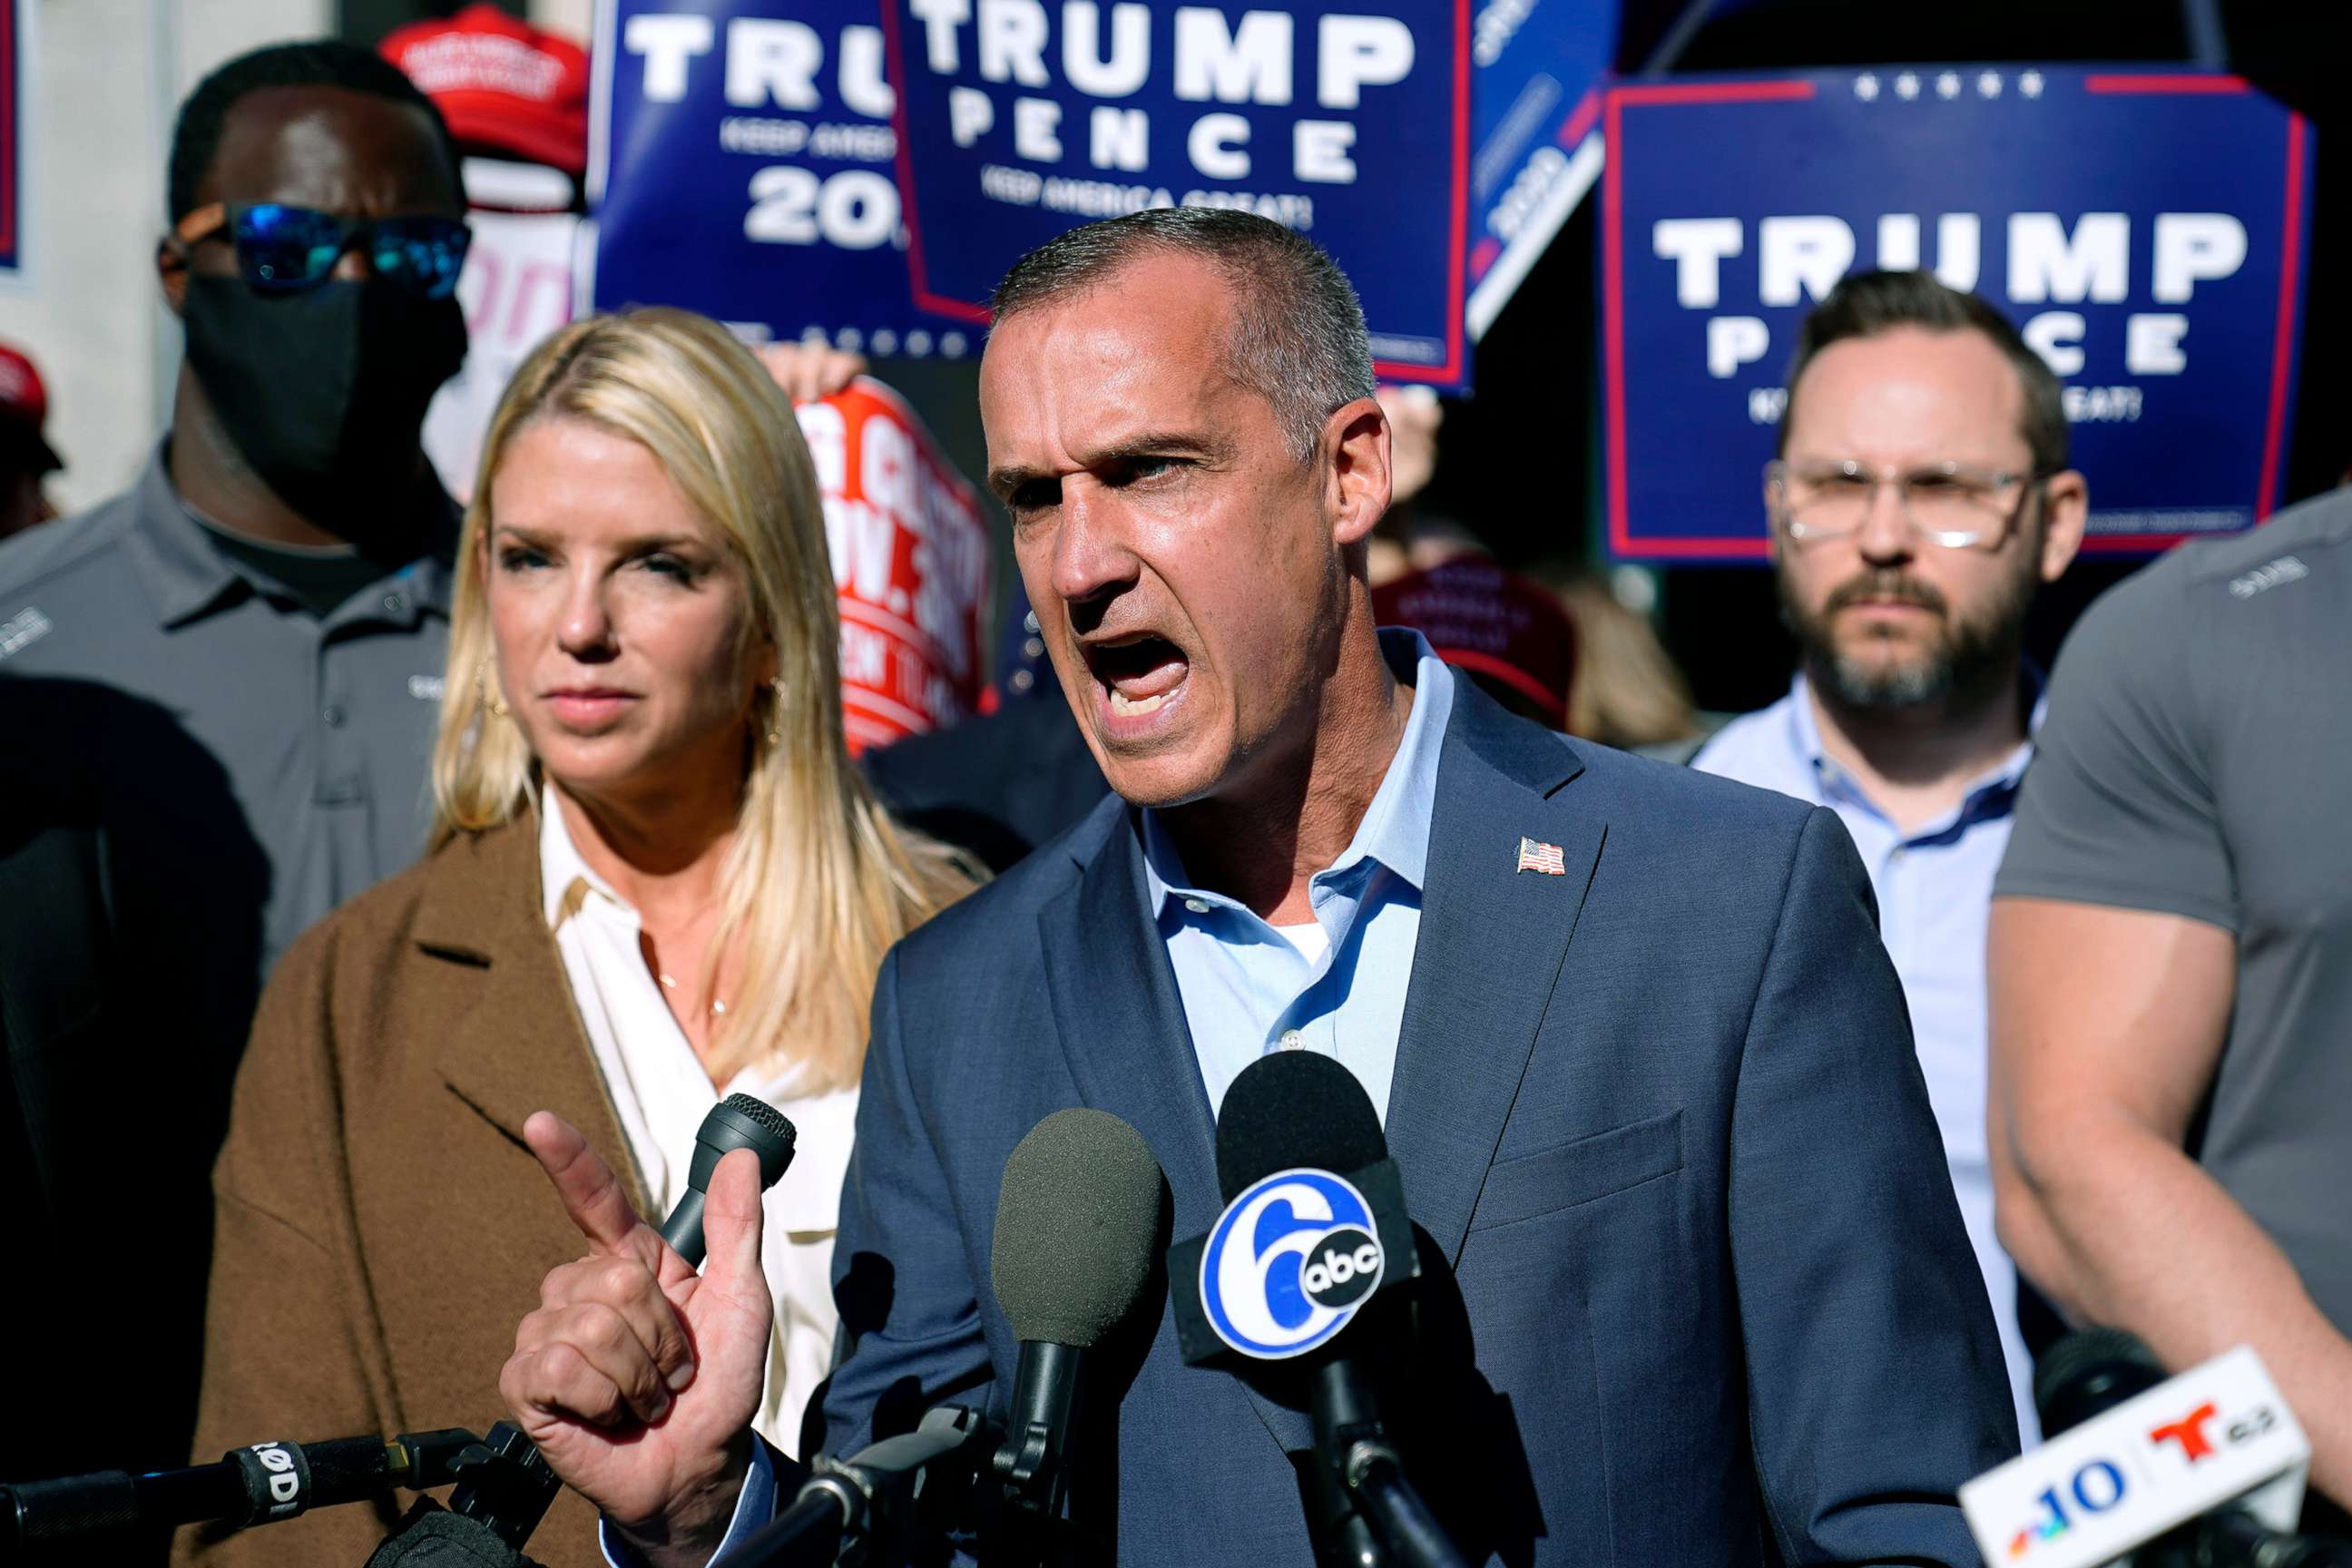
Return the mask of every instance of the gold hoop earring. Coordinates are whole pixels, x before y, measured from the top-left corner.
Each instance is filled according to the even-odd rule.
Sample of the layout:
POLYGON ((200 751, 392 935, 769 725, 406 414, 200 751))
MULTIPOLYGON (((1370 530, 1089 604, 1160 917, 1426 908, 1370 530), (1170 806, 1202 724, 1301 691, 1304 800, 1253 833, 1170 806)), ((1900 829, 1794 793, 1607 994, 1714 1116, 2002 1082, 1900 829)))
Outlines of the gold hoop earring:
POLYGON ((771 746, 782 744, 786 690, 783 679, 779 676, 769 683, 774 696, 773 716, 766 731, 766 740, 771 746))
POLYGON ((477 689, 478 707, 499 718, 509 717, 510 710, 502 695, 492 697, 488 668, 486 664, 478 670, 477 689))

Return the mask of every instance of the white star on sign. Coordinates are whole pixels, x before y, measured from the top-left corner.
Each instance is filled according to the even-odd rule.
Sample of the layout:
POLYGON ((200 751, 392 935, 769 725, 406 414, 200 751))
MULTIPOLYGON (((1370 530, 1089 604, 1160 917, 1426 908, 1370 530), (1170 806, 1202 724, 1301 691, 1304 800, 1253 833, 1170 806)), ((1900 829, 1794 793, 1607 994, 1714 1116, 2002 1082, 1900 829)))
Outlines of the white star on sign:
POLYGON ((1979 94, 1989 100, 2000 97, 2002 85, 2000 77, 1997 72, 1989 70, 1979 74, 1977 84, 1979 94))
POLYGON ((1962 87, 1958 73, 1947 71, 1938 75, 1936 84, 1936 89, 1939 97, 1948 100, 1957 98, 1962 87))
POLYGON ((1880 84, 1874 74, 1863 73, 1854 79, 1853 88, 1856 97, 1864 101, 1874 101, 1879 97, 1880 84))
POLYGON ((2021 74, 2019 83, 2021 93, 2026 98, 2038 98, 2042 94, 2044 79, 2041 73, 2035 70, 2028 70, 2021 74))
POLYGON ((1919 78, 1914 73, 1906 71, 1898 75, 1895 79, 1895 91, 1899 97, 1907 100, 1917 98, 1920 89, 1919 78))

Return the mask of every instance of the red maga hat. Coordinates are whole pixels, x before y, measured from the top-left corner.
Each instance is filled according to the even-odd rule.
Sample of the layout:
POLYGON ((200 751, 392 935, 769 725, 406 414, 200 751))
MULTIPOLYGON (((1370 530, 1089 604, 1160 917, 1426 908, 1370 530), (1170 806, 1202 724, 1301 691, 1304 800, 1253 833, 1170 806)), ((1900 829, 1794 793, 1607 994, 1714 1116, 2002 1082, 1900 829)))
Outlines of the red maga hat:
POLYGON ((0 343, 0 421, 30 437, 31 446, 44 472, 63 468, 64 464, 45 438, 47 397, 45 384, 31 359, 16 349, 0 343))
POLYGON ((1421 632, 1439 658, 1515 695, 1556 727, 1564 726, 1576 656, 1575 625, 1557 596, 1478 556, 1462 556, 1391 581, 1372 591, 1376 624, 1409 626, 1421 632))
POLYGON ((459 140, 554 167, 576 176, 585 170, 587 147, 588 56, 577 44, 529 25, 486 3, 470 5, 449 20, 410 24, 386 36, 380 50, 436 102, 459 140))

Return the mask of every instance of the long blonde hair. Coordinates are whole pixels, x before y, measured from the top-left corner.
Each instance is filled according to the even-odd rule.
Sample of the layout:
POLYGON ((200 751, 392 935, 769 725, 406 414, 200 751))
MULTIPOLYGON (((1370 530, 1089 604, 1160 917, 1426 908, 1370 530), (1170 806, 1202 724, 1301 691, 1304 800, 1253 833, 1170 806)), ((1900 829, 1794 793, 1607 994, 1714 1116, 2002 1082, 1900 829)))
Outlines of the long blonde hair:
POLYGON ((647 447, 689 504, 724 533, 745 570, 750 591, 745 647, 772 642, 783 696, 773 705, 754 703, 747 774, 733 843, 721 873, 721 915, 701 975, 708 994, 720 953, 739 940, 744 961, 737 993, 716 1027, 707 1064, 719 1083, 748 1066, 798 1065, 800 1093, 854 1085, 863 1063, 870 994, 885 951, 902 935, 974 885, 974 875, 947 848, 897 826, 869 794, 846 752, 839 681, 837 606, 813 463, 787 398, 752 354, 715 321, 677 309, 647 309, 572 322, 535 349, 508 385, 488 429, 458 552, 446 679, 432 764, 436 845, 505 824, 530 809, 536 764, 520 729, 499 702, 484 572, 494 475, 518 432, 535 420, 560 416, 587 421, 647 447))

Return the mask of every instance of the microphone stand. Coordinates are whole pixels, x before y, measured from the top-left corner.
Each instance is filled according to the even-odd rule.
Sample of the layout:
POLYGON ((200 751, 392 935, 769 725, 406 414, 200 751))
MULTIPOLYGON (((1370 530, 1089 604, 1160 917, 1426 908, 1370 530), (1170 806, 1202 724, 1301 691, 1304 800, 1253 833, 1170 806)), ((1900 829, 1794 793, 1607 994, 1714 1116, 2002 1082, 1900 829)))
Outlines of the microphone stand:
POLYGON ((1468 1568, 1467 1563, 1403 1473, 1401 1458, 1387 1436, 1371 1391, 1349 1359, 1335 1356, 1312 1369, 1312 1411, 1319 1485, 1326 1500, 1327 1521, 1334 1525, 1336 1540, 1326 1558, 1354 1568, 1468 1568))
POLYGON ((279 1521, 320 1507, 369 1500, 400 1489, 424 1491, 457 1481, 450 1510, 475 1520, 519 1552, 561 1485, 518 1428, 499 1422, 486 1439, 459 1428, 303 1443, 266 1442, 233 1450, 215 1464, 140 1474, 114 1470, 0 1487, 0 1546, 86 1553, 93 1540, 131 1531, 219 1521, 238 1529, 279 1521))
POLYGON ((982 1414, 965 1407, 942 1405, 927 1412, 914 1431, 874 1444, 845 1461, 820 1458, 792 1504, 713 1568, 827 1568, 837 1561, 853 1563, 869 1561, 877 1543, 899 1527, 933 1484, 932 1467, 944 1458, 976 1463, 981 1451, 992 1446, 994 1436, 982 1414))

